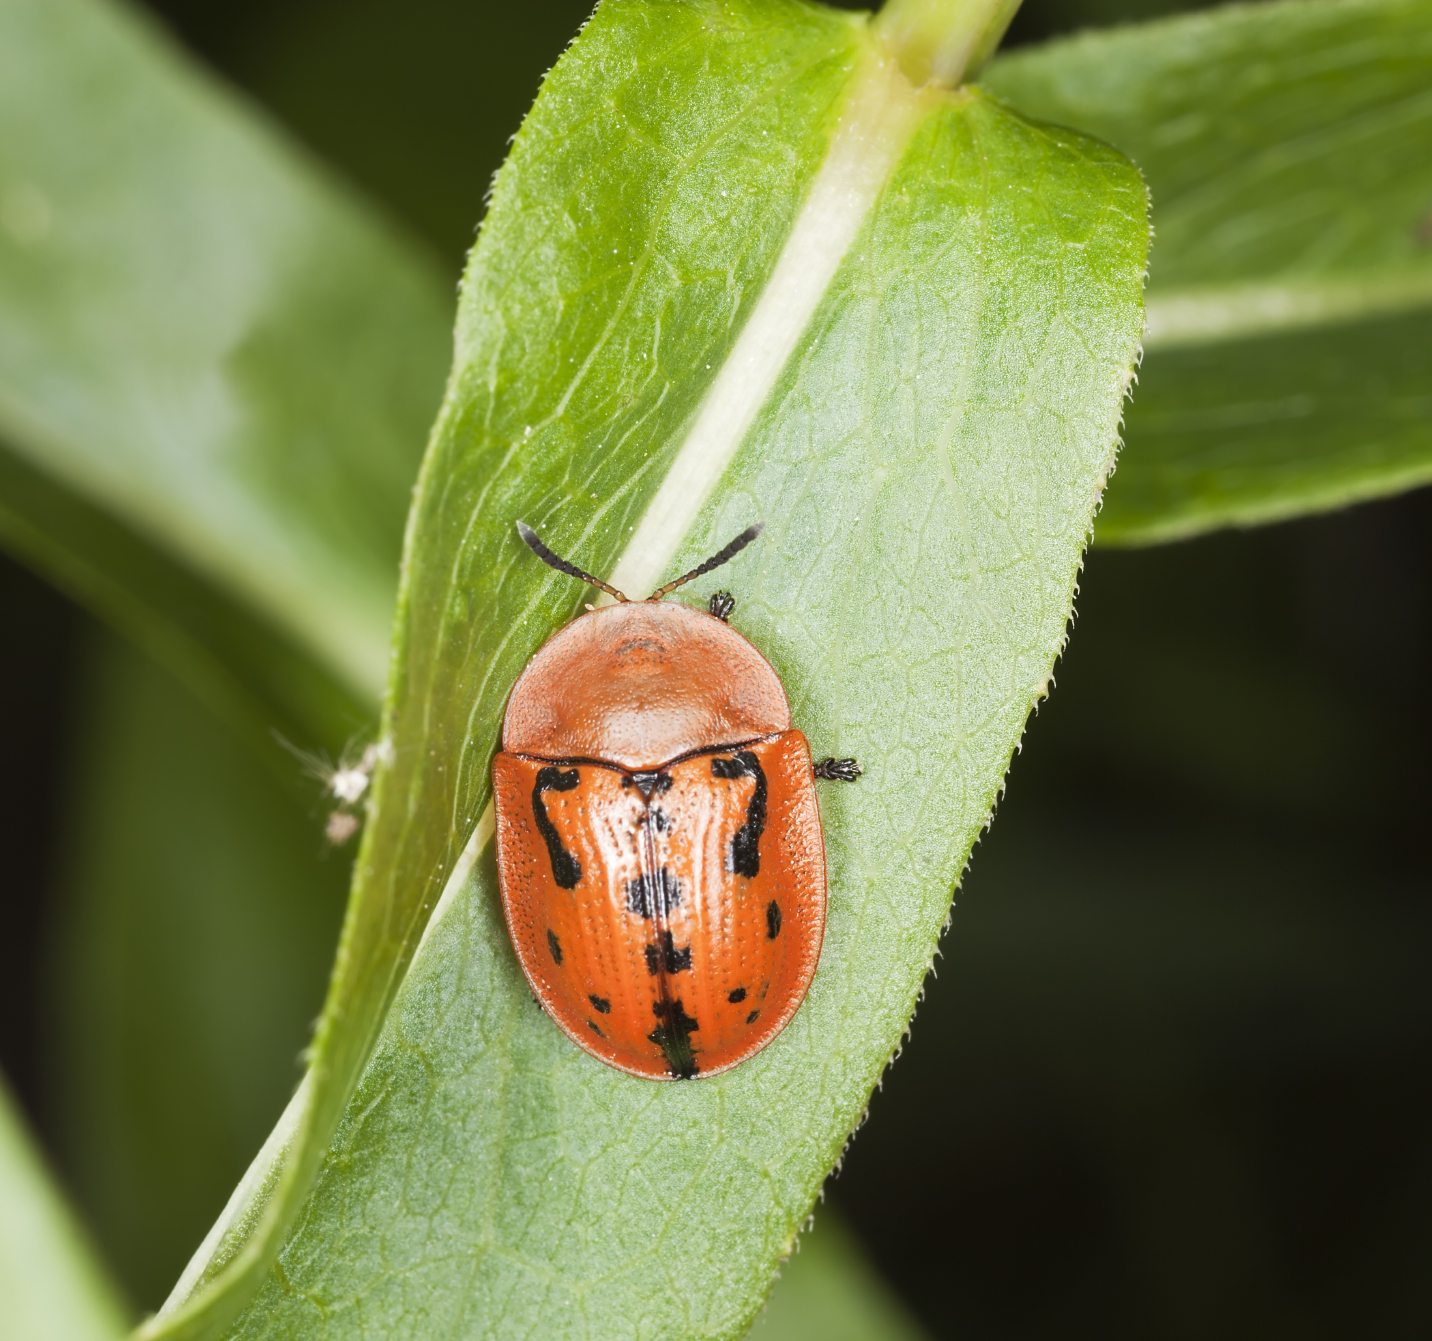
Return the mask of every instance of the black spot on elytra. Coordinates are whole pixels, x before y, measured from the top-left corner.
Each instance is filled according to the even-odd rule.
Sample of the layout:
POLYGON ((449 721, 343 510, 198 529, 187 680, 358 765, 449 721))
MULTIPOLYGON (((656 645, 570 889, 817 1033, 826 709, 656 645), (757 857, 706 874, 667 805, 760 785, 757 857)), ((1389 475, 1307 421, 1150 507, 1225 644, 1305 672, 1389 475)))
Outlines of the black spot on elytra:
POLYGON ((727 859, 727 868, 733 872, 749 878, 758 875, 760 866, 759 843, 767 819, 767 780, 758 759, 752 751, 742 750, 729 757, 716 757, 712 759, 713 776, 730 779, 750 776, 755 784, 747 807, 746 820, 733 837, 727 859))
POLYGON ((580 784, 579 769, 563 770, 554 766, 546 766, 538 772, 532 795, 532 802, 535 821, 547 847, 554 879, 558 886, 565 889, 574 888, 580 880, 581 868, 574 856, 566 850, 559 835, 548 814, 543 798, 546 791, 564 792, 573 790, 580 784))
POLYGON ((605 1035, 601 1028, 596 1023, 596 1022, 589 1019, 587 1022, 589 1028, 600 1038, 605 1038, 605 1035))
POLYGON ((681 903, 682 889, 680 881, 664 866, 654 874, 645 873, 627 882, 625 893, 629 911, 639 914, 645 919, 664 918, 681 903))
POLYGON ((747 993, 745 986, 741 986, 734 989, 729 993, 728 998, 729 1002, 733 1004, 738 1004, 745 1000, 747 993))
POLYGON ((611 1005, 610 1001, 595 994, 590 994, 588 1000, 596 1011, 603 1014, 608 1014, 611 1010, 611 1005))
POLYGON ((758 1007, 747 1014, 746 1021, 747 1024, 751 1024, 755 1022, 759 1016, 760 1012, 758 1007))
POLYGON ((653 1012, 662 1022, 648 1036, 649 1041, 661 1047, 671 1074, 678 1078, 691 1078, 699 1072, 690 1042, 690 1035, 699 1029, 698 1021, 685 1013, 682 1000, 673 1000, 659 999, 653 1002, 653 1012))
POLYGON ((679 947, 675 946, 672 932, 668 930, 662 933, 658 943, 645 945, 645 956, 649 973, 655 975, 663 971, 670 974, 691 970, 691 946, 679 947))
POLYGON ((548 928, 546 935, 550 953, 555 964, 561 966, 563 959, 563 954, 560 942, 556 934, 548 928))
POLYGON ((782 915, 780 907, 776 901, 772 900, 768 905, 766 911, 767 937, 773 940, 779 936, 782 924, 782 915))

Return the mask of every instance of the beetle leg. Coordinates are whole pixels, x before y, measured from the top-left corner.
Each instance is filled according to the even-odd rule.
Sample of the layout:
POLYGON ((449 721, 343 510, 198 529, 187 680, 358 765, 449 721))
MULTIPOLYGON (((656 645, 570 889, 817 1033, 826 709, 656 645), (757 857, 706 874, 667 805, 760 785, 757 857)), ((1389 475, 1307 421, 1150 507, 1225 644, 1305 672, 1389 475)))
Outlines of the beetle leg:
POLYGON ((862 774, 863 770, 856 760, 849 758, 840 759, 826 758, 815 763, 813 770, 816 779, 835 780, 850 782, 854 781, 862 774))
POLYGON ((722 590, 713 593, 708 602, 708 608, 711 614, 724 622, 729 619, 736 603, 730 592, 722 590))

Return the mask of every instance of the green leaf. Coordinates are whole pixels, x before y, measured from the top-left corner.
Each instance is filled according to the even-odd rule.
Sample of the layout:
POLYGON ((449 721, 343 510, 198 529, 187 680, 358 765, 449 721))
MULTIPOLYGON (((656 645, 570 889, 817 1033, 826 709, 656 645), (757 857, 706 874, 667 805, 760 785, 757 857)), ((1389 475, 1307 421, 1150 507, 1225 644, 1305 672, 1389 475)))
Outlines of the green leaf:
POLYGON ((429 261, 374 220, 131 16, 94 0, 11 0, 0 13, 0 538, 215 695, 266 699, 264 716, 341 736, 362 719, 382 684, 402 517, 448 347, 445 285, 429 261))
POLYGON ((1424 0, 1333 0, 1221 8, 1196 16, 1083 36, 999 59, 988 71, 987 84, 1027 112, 1099 135, 1131 156, 1147 174, 1159 233, 1150 276, 1147 353, 1126 427, 1128 447, 1098 525, 1100 542, 1135 543, 1179 537, 1225 525, 1258 523, 1399 491, 1432 480, 1432 383, 1426 349, 1432 330, 1432 191, 1418 166, 1432 160, 1432 6, 1424 0))
POLYGON ((107 1341, 124 1335, 124 1312, 40 1164, 4 1085, 0 1082, 0 1300, 4 1301, 4 1334, 8 1341, 107 1341))
POLYGON ((925 1335, 865 1260, 846 1228, 829 1211, 822 1213, 815 1228, 801 1237, 799 1250, 785 1266, 766 1307, 751 1330, 752 1341, 918 1341, 925 1335))
POLYGON ((1031 705, 1046 691, 1137 347, 1148 233, 1142 184, 1124 159, 1090 140, 1030 124, 977 92, 913 91, 858 17, 772 0, 608 1, 552 74, 503 171, 462 291, 455 366, 414 505, 386 734, 392 764, 379 774, 339 964, 306 1088, 150 1335, 192 1335, 224 1327, 275 1231, 303 1214, 237 1335, 490 1334, 736 1335, 747 1325, 908 1022, 965 857, 989 814, 1031 705), (806 1006, 773 1047, 733 1072, 688 1085, 651 1085, 610 1071, 570 1046, 532 1004, 496 909, 488 771, 507 689, 525 661, 589 594, 536 563, 512 529, 524 517, 563 551, 639 593, 704 556, 758 515, 767 535, 721 578, 740 594, 736 620, 783 672, 795 714, 817 749, 862 756, 866 779, 824 797, 832 901, 823 964, 806 1006))

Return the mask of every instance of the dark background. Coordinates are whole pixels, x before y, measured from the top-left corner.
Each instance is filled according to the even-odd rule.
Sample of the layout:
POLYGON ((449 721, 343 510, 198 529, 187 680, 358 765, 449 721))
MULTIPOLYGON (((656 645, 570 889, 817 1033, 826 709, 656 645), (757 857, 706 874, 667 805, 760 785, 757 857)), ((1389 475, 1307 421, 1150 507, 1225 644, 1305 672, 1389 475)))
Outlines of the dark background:
MULTIPOLYGON (((1053 697, 1033 724, 994 828, 977 848, 925 1006, 828 1195, 934 1337, 1420 1337, 1432 1335, 1432 1174, 1427 807, 1432 716, 1424 686, 1432 656, 1432 500, 1424 493, 1335 515, 1145 551, 1093 550, 1083 578, 1078 624, 1053 697)), ((345 860, 319 858, 322 799, 299 763, 268 739, 235 751, 233 728, 24 570, 0 559, 0 598, 8 633, 0 674, 12 765, 0 775, 0 812, 11 890, 0 951, 0 1063, 136 1305, 155 1307, 278 1114, 320 998, 342 904, 345 860), (230 816, 279 806, 273 875, 222 898, 230 816), (114 798, 148 788, 180 842, 152 843, 114 798), (255 1003, 245 965, 263 959, 274 990, 255 1003), (112 873, 94 853, 127 853, 112 873)), ((491 176, 540 79, 587 12, 569 0, 506 8, 430 0, 165 0, 152 6, 186 45, 428 245, 456 278, 491 176)), ((1177 6, 1028 0, 1011 40, 1177 6)))

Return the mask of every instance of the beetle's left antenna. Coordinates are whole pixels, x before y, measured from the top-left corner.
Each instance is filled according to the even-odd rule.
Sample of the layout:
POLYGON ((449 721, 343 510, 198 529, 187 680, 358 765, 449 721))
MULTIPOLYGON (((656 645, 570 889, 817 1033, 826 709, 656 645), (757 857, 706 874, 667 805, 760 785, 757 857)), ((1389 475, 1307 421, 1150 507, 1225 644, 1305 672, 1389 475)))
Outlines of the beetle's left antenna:
POLYGON ((621 602, 628 602, 628 597, 620 591, 553 552, 537 535, 533 530, 521 520, 515 524, 522 539, 542 561, 558 571, 592 585, 621 602))

